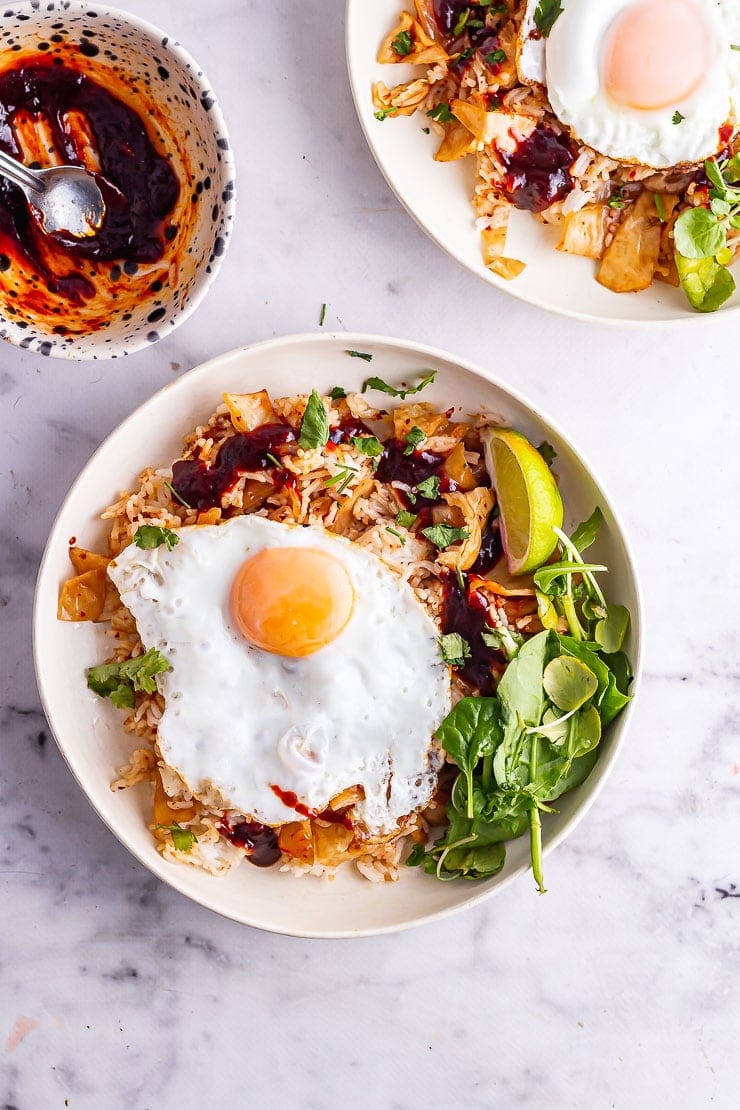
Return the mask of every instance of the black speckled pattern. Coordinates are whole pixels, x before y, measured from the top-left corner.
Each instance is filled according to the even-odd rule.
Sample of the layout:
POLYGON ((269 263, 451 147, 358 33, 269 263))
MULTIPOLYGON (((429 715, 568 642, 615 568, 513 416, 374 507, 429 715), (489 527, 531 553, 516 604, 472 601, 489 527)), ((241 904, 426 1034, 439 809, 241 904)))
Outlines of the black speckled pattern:
MULTIPOLYGON (((219 105, 201 69, 177 42, 131 15, 76 0, 30 0, 3 8, 0 23, 1 64, 12 65, 16 53, 65 51, 71 41, 84 57, 98 59, 112 69, 124 73, 145 95, 156 98, 192 169, 192 179, 181 187, 192 192, 192 203, 196 213, 189 242, 179 251, 178 285, 173 289, 156 280, 149 287, 149 296, 134 310, 113 308, 103 327, 86 336, 68 336, 41 332, 32 324, 19 318, 12 304, 12 291, 0 299, 0 338, 43 355, 79 359, 104 359, 128 354, 167 335, 196 305, 212 281, 227 246, 234 215, 235 198, 234 165, 219 105)), ((136 273, 136 263, 113 264, 111 277, 136 273)), ((0 272, 7 270, 8 259, 0 254, 0 272)), ((174 238, 178 233, 173 227, 169 233, 174 238)))

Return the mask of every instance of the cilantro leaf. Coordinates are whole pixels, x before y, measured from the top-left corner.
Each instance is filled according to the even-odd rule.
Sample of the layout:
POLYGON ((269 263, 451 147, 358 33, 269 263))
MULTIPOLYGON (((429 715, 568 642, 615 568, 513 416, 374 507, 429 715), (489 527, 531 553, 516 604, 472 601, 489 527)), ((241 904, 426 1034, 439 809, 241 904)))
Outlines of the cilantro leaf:
POLYGON ((506 52, 502 49, 497 49, 484 55, 484 61, 489 65, 494 66, 499 65, 505 62, 507 57, 506 52))
POLYGON ((363 436, 352 436, 350 441, 355 448, 361 453, 371 458, 376 458, 382 455, 384 448, 382 443, 375 436, 369 435, 363 436))
POLYGON ((406 510, 402 510, 397 513, 396 520, 396 524, 407 529, 411 528, 417 519, 418 515, 406 510))
POLYGON ((677 125, 684 121, 686 117, 679 111, 677 110, 673 113, 672 120, 673 125, 677 125))
POLYGON ((331 400, 338 400, 346 397, 347 396, 346 392, 343 388, 338 386, 334 386, 330 391, 329 396, 331 400))
POLYGON ((561 0, 540 0, 534 14, 534 22, 542 37, 547 37, 551 31, 558 17, 562 14, 563 8, 561 0))
POLYGON ((438 644, 441 656, 444 662, 452 666, 462 666, 466 659, 470 658, 471 652, 469 643, 458 633, 449 633, 438 638, 437 642, 438 644))
POLYGON ((432 475, 417 484, 416 488, 417 492, 427 499, 434 500, 438 499, 440 488, 440 479, 437 475, 432 475))
POLYGON ((445 549, 454 543, 468 538, 468 532, 466 528, 460 526, 460 528, 445 524, 436 524, 422 530, 422 534, 439 549, 445 549))
POLYGON ((557 453, 553 446, 547 441, 543 441, 537 448, 537 450, 550 468, 557 456, 557 453))
POLYGON ((404 450, 404 455, 412 455, 415 449, 426 437, 422 429, 415 425, 405 437, 406 448, 404 450))
POLYGON ((440 123, 449 123, 457 120, 454 114, 451 110, 449 104, 444 102, 427 111, 426 115, 440 123))
POLYGON ((157 649, 152 648, 141 656, 120 662, 105 664, 89 668, 87 672, 87 687, 102 697, 108 697, 117 708, 133 708, 135 700, 135 692, 154 693, 157 688, 155 676, 172 668, 165 658, 157 649))
POLYGON ((328 440, 329 436, 329 426, 327 414, 322 400, 315 388, 311 393, 301 421, 298 444, 303 450, 321 448, 328 440))
POLYGON ((165 527, 154 525, 140 525, 133 537, 133 544, 142 549, 154 549, 165 543, 170 551, 179 543, 179 538, 175 532, 165 527))
POLYGON ((411 51, 413 46, 411 36, 408 30, 400 32, 392 42, 392 50, 399 56, 407 56, 411 51))
POLYGON ((434 381, 436 376, 436 371, 430 371, 424 375, 416 385, 412 387, 398 388, 391 386, 382 379, 378 377, 370 377, 364 382, 362 390, 363 393, 370 389, 376 390, 404 400, 407 396, 417 394, 423 390, 426 386, 434 381))
POLYGON ((158 824, 157 828, 168 830, 171 834, 174 846, 176 850, 186 852, 190 851, 198 838, 191 830, 185 828, 175 821, 170 825, 158 824))
POLYGON ((372 361, 373 355, 369 353, 349 349, 344 352, 351 357, 361 359, 365 361, 372 361))

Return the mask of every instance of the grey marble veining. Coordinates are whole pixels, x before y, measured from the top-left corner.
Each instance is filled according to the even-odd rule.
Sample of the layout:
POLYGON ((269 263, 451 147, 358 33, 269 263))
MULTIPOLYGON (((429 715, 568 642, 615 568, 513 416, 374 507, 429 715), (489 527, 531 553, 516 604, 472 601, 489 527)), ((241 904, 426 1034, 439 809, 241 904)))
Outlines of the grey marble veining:
POLYGON ((738 621, 737 323, 724 318, 652 332, 604 329, 547 316, 493 292, 439 253, 395 202, 366 149, 354 116, 344 72, 340 4, 210 0, 207 21, 196 1, 128 0, 128 7, 158 23, 191 47, 214 80, 229 123, 238 162, 239 213, 235 236, 216 287, 198 312, 167 341, 120 362, 82 366, 53 362, 7 347, 0 352, 2 479, 0 546, 1 728, 0 819, 0 1107, 168 1110, 196 1104, 315 1109, 540 1106, 630 1110, 736 1106, 740 1087, 740 818, 740 671, 738 621), (92 812, 56 750, 40 709, 31 662, 30 621, 35 572, 59 501, 96 446, 133 408, 175 375, 221 350, 277 334, 315 329, 325 300, 328 326, 424 339, 473 359, 531 395, 575 436, 612 491, 634 540, 647 603, 646 677, 623 756, 593 811, 547 862, 548 896, 539 898, 526 878, 470 913, 408 934, 351 942, 309 942, 264 935, 218 918, 162 885, 129 856, 92 812))

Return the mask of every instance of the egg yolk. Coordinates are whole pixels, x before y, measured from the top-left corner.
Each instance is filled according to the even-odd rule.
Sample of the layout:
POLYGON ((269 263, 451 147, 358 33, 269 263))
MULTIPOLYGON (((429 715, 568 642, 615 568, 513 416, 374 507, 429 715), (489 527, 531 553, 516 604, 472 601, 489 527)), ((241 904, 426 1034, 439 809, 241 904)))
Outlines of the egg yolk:
POLYGON ((273 548, 263 550, 251 557, 242 565, 234 579, 231 594, 231 607, 236 626, 251 644, 270 653, 296 658, 310 655, 335 640, 346 626, 352 614, 355 598, 352 582, 342 560, 322 550, 307 548, 273 548))
POLYGON ((612 24, 606 40, 603 58, 603 80, 607 92, 616 102, 630 108, 652 110, 675 106, 692 93, 700 84, 710 62, 710 39, 709 30, 701 13, 691 0, 642 0, 625 8, 612 24))

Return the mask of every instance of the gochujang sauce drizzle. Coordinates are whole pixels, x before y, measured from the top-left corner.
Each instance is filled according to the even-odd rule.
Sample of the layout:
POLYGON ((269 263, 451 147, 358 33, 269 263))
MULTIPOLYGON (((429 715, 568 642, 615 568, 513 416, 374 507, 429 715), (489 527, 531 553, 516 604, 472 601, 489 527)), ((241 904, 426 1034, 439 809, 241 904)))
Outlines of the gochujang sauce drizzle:
POLYGON ((506 662, 501 652, 486 645, 481 634, 489 625, 486 619, 486 606, 475 591, 471 592, 461 586, 455 573, 447 570, 442 574, 443 592, 442 626, 444 634, 459 633, 469 645, 471 654, 461 667, 457 668, 458 672, 465 681, 485 695, 493 694, 497 680, 503 672, 506 662))
MULTIPOLYGON (((0 73, 0 147, 22 161, 22 153, 13 126, 18 118, 44 121, 61 164, 84 165, 70 121, 77 113, 88 122, 103 176, 114 188, 101 185, 107 207, 103 226, 95 236, 85 240, 63 239, 63 250, 70 255, 102 261, 117 259, 148 263, 162 258, 165 250, 164 222, 179 196, 179 182, 169 163, 154 147, 138 114, 90 77, 45 55, 0 73)), ((91 282, 80 273, 61 278, 50 271, 44 260, 49 244, 36 221, 21 190, 4 178, 0 179, 0 252, 7 257, 18 256, 46 283, 48 288, 77 304, 95 294, 91 282)))
POLYGON ((501 189, 515 207, 537 213, 542 211, 568 194, 573 189, 573 180, 569 172, 576 156, 573 146, 567 135, 557 133, 542 125, 538 125, 529 137, 521 141, 512 153, 497 148, 498 157, 508 171, 501 189))
POLYGON ((258 867, 270 867, 278 861, 281 855, 276 833, 274 829, 254 821, 242 821, 232 826, 224 819, 218 826, 218 831, 233 844, 245 850, 249 862, 258 867))
POLYGON ((274 455, 277 448, 295 441, 296 435, 290 426, 283 424, 266 424, 250 432, 238 433, 228 438, 221 446, 212 465, 198 459, 179 460, 173 464, 173 476, 172 485, 178 497, 191 508, 202 510, 220 506, 224 495, 232 489, 244 472, 268 469, 276 465, 268 456, 274 455))

